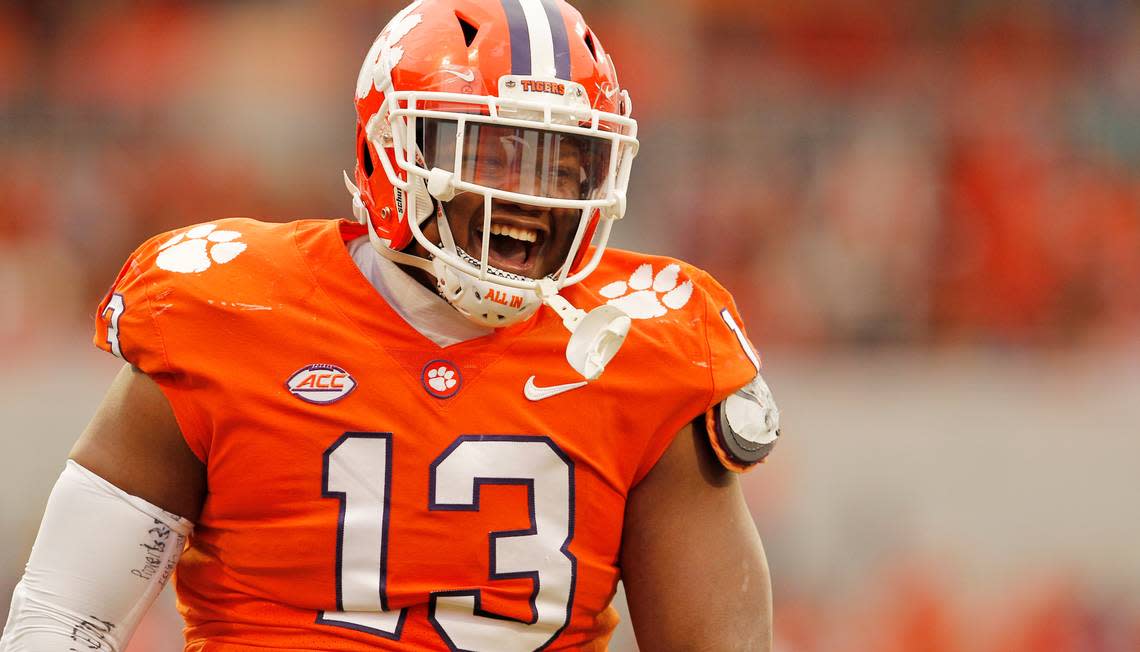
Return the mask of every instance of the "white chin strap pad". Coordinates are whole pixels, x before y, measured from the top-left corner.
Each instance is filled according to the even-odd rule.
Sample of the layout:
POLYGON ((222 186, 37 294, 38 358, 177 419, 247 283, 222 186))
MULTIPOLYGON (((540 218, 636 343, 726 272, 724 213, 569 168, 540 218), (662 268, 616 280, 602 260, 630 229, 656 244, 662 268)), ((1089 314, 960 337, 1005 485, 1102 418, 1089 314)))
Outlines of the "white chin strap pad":
POLYGON ((470 320, 480 325, 495 328, 505 327, 522 321, 534 314, 542 304, 535 291, 515 288, 494 282, 492 277, 487 280, 477 279, 452 268, 439 258, 432 260, 439 292, 453 307, 470 320))
POLYGON ((134 630, 171 575, 193 526, 190 522, 124 492, 70 459, 53 489, 25 573, 14 592, 10 611, 0 644, 0 652, 41 652, 46 650, 91 649, 118 651, 125 650, 134 630))

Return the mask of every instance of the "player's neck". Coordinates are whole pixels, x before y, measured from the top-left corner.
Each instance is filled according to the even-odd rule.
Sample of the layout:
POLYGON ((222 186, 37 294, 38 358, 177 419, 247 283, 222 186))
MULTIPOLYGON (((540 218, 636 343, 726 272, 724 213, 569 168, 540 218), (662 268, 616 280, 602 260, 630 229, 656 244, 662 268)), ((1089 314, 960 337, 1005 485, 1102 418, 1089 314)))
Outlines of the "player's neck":
POLYGON ((401 267, 379 255, 365 236, 348 243, 349 253, 360 271, 377 292, 410 327, 442 347, 448 346, 491 334, 495 329, 479 326, 462 315, 435 291, 434 282, 426 283, 401 267))

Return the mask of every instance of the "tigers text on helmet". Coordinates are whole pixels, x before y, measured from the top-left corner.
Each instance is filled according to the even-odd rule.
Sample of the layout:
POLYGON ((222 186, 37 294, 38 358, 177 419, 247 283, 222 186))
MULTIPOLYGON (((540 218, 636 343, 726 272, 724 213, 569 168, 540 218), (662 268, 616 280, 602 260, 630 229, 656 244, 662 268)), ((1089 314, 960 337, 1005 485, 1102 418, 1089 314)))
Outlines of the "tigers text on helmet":
MULTIPOLYGON (((528 318, 543 302, 556 309, 572 332, 586 317, 556 294, 561 288, 583 280, 600 262, 613 222, 624 215, 630 167, 638 147, 629 94, 620 87, 611 59, 578 11, 562 0, 417 0, 395 15, 372 45, 359 74, 356 92, 358 157, 353 180, 345 179, 354 197, 354 215, 367 226, 377 251, 399 263, 417 266, 435 276, 441 294, 469 319, 493 327, 505 326, 528 318), (544 272, 520 268, 536 249, 549 252, 550 225, 501 218, 504 208, 559 216, 564 238, 544 272), (482 199, 481 219, 471 220, 470 231, 454 232, 448 218, 454 199, 465 192, 482 199), (438 243, 423 233, 433 215, 439 232, 438 243), (427 252, 429 260, 406 251, 414 240, 427 252)), ((617 337, 610 319, 600 330, 617 337)))

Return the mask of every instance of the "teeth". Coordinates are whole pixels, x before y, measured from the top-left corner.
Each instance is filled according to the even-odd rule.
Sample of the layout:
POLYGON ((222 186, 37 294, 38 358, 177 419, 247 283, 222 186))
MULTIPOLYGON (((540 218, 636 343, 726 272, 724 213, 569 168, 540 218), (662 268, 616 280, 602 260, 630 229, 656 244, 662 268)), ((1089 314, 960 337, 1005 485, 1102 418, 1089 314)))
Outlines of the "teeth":
POLYGON ((491 234, 494 235, 506 236, 518 240, 532 243, 537 241, 538 232, 535 230, 498 224, 492 224, 491 229, 491 234))

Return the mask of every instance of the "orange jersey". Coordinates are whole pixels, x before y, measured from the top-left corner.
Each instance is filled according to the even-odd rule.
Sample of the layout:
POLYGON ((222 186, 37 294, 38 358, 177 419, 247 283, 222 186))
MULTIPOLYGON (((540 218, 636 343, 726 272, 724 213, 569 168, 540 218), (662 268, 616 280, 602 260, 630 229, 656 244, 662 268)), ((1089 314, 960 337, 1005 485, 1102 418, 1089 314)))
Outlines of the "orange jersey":
POLYGON ((610 301, 636 318, 625 344, 598 380, 577 387, 555 387, 582 381, 564 359, 568 333, 552 310, 484 337, 441 348, 404 322, 359 272, 344 244, 364 233, 362 226, 341 221, 301 221, 283 225, 230 218, 163 235, 146 242, 131 256, 100 308, 95 343, 150 374, 166 394, 188 445, 207 467, 208 495, 174 577, 189 650, 468 650, 603 649, 617 619, 610 605, 620 573, 618 562, 626 498, 683 426, 756 377, 758 364, 729 295, 704 272, 669 259, 611 250, 588 280, 562 292, 571 303, 586 310, 610 301))

